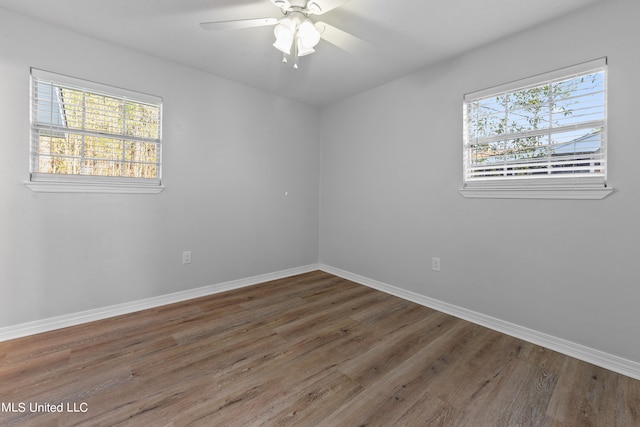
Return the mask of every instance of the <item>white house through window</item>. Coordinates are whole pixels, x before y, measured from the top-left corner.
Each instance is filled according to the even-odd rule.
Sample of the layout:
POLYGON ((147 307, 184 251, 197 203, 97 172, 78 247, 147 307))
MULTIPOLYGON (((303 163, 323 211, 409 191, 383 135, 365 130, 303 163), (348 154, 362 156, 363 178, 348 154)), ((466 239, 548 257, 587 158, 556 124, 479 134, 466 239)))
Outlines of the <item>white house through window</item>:
POLYGON ((597 60, 485 90, 465 95, 464 104, 464 190, 490 191, 494 195, 505 189, 513 195, 515 191, 542 191, 550 195, 554 190, 589 189, 605 188, 607 172, 607 122, 606 59, 597 60))

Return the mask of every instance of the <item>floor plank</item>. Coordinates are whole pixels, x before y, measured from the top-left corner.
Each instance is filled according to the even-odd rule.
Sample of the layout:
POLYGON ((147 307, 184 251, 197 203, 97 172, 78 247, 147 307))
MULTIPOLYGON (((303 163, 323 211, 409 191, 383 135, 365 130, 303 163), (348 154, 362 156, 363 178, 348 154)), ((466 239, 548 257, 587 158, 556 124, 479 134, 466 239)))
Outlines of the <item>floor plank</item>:
POLYGON ((553 426, 640 426, 640 382, 621 375, 325 273, 318 271, 56 331, 0 343, 0 426, 212 426, 553 426), (82 405, 86 411, 31 412, 29 404, 82 405), (21 402, 27 410, 11 412, 11 403, 19 410, 21 402))

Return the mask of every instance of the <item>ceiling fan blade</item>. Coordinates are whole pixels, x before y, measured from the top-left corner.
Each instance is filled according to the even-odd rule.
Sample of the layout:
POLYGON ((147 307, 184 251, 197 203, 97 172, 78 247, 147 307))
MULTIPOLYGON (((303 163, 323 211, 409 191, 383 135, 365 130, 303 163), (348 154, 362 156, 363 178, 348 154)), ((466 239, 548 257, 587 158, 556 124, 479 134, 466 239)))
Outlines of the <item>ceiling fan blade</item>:
POLYGON ((272 25, 276 24, 279 20, 276 18, 255 18, 253 19, 232 20, 224 21, 218 21, 202 23, 199 25, 204 29, 210 31, 218 31, 238 29, 258 27, 272 25))
POLYGON ((356 54, 370 54, 373 50, 373 46, 353 35, 323 22, 318 22, 314 25, 320 33, 321 38, 328 42, 349 53, 356 54))
POLYGON ((326 13, 336 8, 341 6, 351 0, 309 0, 309 4, 314 3, 320 8, 319 12, 313 12, 314 14, 319 15, 326 13))

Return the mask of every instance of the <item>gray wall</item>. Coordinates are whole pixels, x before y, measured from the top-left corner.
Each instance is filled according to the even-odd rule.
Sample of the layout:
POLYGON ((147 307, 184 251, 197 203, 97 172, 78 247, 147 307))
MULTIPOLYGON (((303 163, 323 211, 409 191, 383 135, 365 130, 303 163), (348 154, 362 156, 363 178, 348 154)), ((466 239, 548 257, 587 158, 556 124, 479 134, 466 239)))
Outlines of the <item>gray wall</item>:
POLYGON ((322 111, 321 144, 322 148, 320 254, 321 263, 616 355, 640 362, 639 324, 640 278, 638 267, 640 256, 640 175, 634 164, 640 156, 638 116, 634 101, 640 97, 640 56, 638 52, 640 5, 636 0, 608 1, 502 41, 484 47, 328 107, 322 111), (617 191, 602 201, 503 200, 464 199, 458 192, 462 184, 462 94, 604 56, 609 57, 609 182, 617 191), (441 257, 441 273, 431 271, 432 256, 441 257))
POLYGON ((319 110, 283 98, 14 15, 0 10, 0 165, 0 327, 132 301, 316 263, 318 258, 318 156, 319 110), (52 194, 33 193, 22 184, 28 179, 29 105, 29 70, 31 66, 164 97, 164 182, 167 190, 157 195, 52 194), (182 266, 182 250, 192 250, 193 264, 182 266))

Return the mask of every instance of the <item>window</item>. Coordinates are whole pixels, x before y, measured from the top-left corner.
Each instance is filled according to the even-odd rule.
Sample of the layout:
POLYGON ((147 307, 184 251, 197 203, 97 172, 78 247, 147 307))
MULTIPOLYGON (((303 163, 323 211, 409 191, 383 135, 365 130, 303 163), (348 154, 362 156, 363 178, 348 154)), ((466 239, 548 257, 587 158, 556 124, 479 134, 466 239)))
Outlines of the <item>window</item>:
POLYGON ((464 186, 461 192, 467 197, 567 198, 604 198, 613 191, 606 186, 607 161, 606 58, 597 60, 485 90, 464 95, 464 186))
POLYGON ((161 192, 161 132, 162 100, 157 97, 39 70, 31 69, 31 143, 30 182, 26 184, 35 191, 153 192, 161 192))

